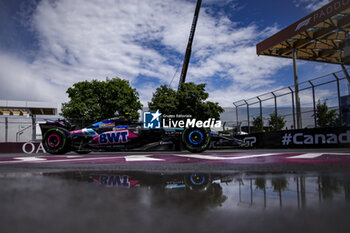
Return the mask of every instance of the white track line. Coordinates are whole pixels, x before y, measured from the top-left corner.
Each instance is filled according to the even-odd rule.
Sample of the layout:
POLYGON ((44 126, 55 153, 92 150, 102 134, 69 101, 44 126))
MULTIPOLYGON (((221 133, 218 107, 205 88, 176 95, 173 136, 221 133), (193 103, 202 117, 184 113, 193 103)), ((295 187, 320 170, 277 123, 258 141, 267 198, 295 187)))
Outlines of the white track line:
POLYGON ((184 157, 201 159, 214 160, 233 160, 251 158, 264 157, 276 155, 282 153, 270 153, 266 154, 259 154, 251 155, 237 156, 229 157, 213 156, 209 155, 193 154, 174 154, 175 156, 184 157))

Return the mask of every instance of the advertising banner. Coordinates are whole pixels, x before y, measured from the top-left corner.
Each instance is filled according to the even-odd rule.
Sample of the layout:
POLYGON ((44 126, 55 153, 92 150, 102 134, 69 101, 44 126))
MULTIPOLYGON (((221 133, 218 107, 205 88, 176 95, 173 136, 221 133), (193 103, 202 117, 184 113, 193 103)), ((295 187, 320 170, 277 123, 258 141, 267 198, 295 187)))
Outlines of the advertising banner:
POLYGON ((312 148, 335 147, 350 147, 350 127, 337 127, 333 128, 319 128, 311 129, 291 130, 270 132, 236 136, 240 139, 246 142, 249 148, 312 148))

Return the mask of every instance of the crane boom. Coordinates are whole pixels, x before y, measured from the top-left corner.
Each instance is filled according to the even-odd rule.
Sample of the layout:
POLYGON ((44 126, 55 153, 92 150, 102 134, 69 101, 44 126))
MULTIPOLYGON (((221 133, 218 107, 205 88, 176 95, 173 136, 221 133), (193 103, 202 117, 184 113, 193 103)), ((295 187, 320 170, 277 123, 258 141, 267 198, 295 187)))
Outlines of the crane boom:
POLYGON ((202 0, 197 0, 197 2, 193 20, 189 38, 187 47, 184 59, 184 61, 181 74, 180 77, 179 85, 178 86, 178 91, 180 88, 182 83, 185 83, 187 72, 188 67, 190 59, 192 48, 192 44, 196 28, 198 18, 201 4, 202 0))

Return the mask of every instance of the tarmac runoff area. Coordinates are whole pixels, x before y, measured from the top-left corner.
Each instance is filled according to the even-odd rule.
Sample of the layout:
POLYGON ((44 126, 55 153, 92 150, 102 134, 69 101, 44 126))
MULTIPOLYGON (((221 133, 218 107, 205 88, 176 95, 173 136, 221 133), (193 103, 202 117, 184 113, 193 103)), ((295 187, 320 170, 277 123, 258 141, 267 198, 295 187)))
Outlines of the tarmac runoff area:
POLYGON ((70 153, 63 155, 35 154, 0 154, 0 172, 4 171, 9 172, 23 171, 28 172, 46 170, 65 170, 69 169, 90 170, 106 170, 110 169, 146 171, 172 171, 176 172, 187 171, 241 171, 281 171, 281 172, 293 170, 297 171, 312 170, 324 170, 337 172, 340 169, 347 170, 350 166, 350 150, 346 148, 339 149, 335 148, 329 149, 300 149, 278 150, 228 150, 208 151, 204 153, 172 152, 126 152, 92 153, 85 155, 70 153))

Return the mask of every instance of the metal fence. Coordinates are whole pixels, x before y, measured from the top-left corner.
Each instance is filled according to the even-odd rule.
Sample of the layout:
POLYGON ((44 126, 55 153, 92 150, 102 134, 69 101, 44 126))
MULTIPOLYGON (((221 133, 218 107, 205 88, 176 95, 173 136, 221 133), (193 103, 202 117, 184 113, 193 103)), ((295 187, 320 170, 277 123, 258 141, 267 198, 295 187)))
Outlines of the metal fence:
MULTIPOLYGON (((347 79, 347 71, 340 71, 303 82, 299 84, 299 97, 301 105, 301 128, 312 128, 317 127, 316 116, 316 107, 319 100, 322 104, 325 100, 329 109, 330 110, 335 109, 339 116, 338 125, 347 125, 349 124, 347 116, 343 116, 343 110, 349 106, 349 82, 347 79)), ((295 128, 297 119, 295 95, 295 86, 289 86, 251 98, 233 102, 235 109, 235 121, 237 126, 245 127, 249 134, 252 129, 252 123, 255 118, 260 117, 263 121, 264 126, 269 126, 269 120, 273 114, 283 117, 286 122, 285 129, 291 129, 295 128)))
MULTIPOLYGON (((44 123, 46 119, 34 118, 27 116, 4 116, 4 115, 0 117, 0 142, 23 142, 39 140, 41 139, 41 131, 39 125, 40 123, 44 123)), ((54 116, 52 119, 55 120, 54 116)))

